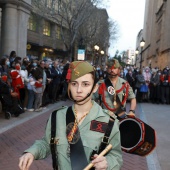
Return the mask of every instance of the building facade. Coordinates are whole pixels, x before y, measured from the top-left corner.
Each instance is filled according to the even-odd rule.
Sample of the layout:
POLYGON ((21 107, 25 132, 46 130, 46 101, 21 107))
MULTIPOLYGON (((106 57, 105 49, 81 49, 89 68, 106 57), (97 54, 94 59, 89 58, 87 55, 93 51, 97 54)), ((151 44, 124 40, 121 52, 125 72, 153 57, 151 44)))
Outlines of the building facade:
POLYGON ((28 56, 31 58, 40 58, 38 59, 48 58, 57 59, 55 58, 67 57, 65 47, 61 38, 61 33, 58 25, 45 17, 41 17, 34 13, 32 10, 31 0, 1 0, 0 3, 0 52, 1 56, 5 55, 9 55, 11 51, 16 51, 17 55, 22 58, 28 56))
POLYGON ((3 55, 9 55, 11 51, 16 51, 18 56, 24 57, 26 56, 27 36, 27 25, 30 12, 32 8, 31 4, 31 0, 12 0, 14 1, 8 0, 1 0, 0 3, 1 15, 0 13, 1 19, 1 23, 0 46, 0 54, 3 55))
POLYGON ((136 48, 140 48, 140 41, 142 37, 145 41, 145 46, 143 47, 142 54, 142 61, 141 58, 141 50, 139 50, 139 55, 136 57, 140 59, 136 61, 138 65, 141 61, 142 66, 147 66, 156 67, 156 66, 162 69, 168 65, 170 66, 170 31, 169 33, 170 27, 170 1, 166 0, 146 0, 145 8, 144 25, 142 33, 137 38, 137 43, 136 48))
MULTIPOLYGON (((53 19, 54 18, 45 14, 51 10, 51 6, 49 5, 53 2, 51 0, 41 1, 46 2, 47 8, 45 6, 46 12, 43 12, 44 10, 40 8, 39 9, 41 13, 36 12, 36 5, 30 0, 0 0, 0 58, 4 55, 9 55, 11 51, 16 51, 17 56, 22 57, 29 56, 29 58, 34 59, 38 58, 39 59, 51 58, 52 59, 70 60, 69 52, 68 47, 66 50, 66 45, 70 44, 66 41, 69 40, 68 32, 68 28, 63 23, 62 28, 62 32, 61 30, 61 26, 57 24, 57 21, 53 19), (65 39, 63 41, 61 32, 65 34, 65 39)), ((103 49, 105 53, 100 55, 100 64, 104 64, 107 60, 108 52, 108 46, 109 42, 105 42, 106 45, 100 45, 102 51, 103 49)), ((74 53, 74 60, 77 60, 77 47, 75 42, 74 48, 75 46, 74 53)), ((108 20, 108 16, 106 10, 100 10, 105 12, 104 14, 108 20)), ((89 59, 87 54, 84 59, 91 61, 91 57, 89 59)), ((89 45, 85 43, 86 47, 89 45)), ((109 41, 109 39, 106 40, 109 41)))

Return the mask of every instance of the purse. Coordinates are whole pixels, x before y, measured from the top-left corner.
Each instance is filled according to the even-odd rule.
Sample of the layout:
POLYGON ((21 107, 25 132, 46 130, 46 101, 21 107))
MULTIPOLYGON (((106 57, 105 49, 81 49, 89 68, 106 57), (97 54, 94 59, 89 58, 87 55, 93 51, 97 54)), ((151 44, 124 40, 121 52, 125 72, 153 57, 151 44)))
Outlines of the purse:
POLYGON ((140 92, 148 92, 148 86, 145 84, 144 84, 140 86, 140 92))

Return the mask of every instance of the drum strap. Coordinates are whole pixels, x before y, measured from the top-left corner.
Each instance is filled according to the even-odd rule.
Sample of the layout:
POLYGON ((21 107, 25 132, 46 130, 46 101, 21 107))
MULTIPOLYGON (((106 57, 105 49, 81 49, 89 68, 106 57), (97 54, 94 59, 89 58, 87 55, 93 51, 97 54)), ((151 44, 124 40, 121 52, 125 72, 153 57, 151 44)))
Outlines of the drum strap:
POLYGON ((55 140, 56 132, 56 119, 57 111, 59 110, 56 110, 52 112, 51 119, 51 134, 50 147, 52 156, 52 160, 53 170, 58 170, 57 156, 56 151, 56 144, 55 140))
MULTIPOLYGON (((81 138, 81 136, 77 143, 73 144, 70 144, 70 158, 71 162, 72 170, 80 170, 85 168, 83 167, 86 167, 88 163, 87 160, 84 149, 83 144, 81 138)), ((68 125, 70 123, 75 121, 75 117, 71 106, 67 109, 66 118, 66 125, 68 125)))
POLYGON ((109 139, 111 132, 113 128, 114 123, 114 119, 110 117, 109 120, 107 128, 104 135, 102 139, 102 141, 99 148, 98 153, 99 154, 104 150, 109 143, 109 139))
MULTIPOLYGON (((114 124, 114 120, 111 116, 109 119, 108 125, 106 129, 105 133, 102 139, 102 141, 99 148, 98 152, 94 150, 93 151, 90 157, 90 160, 94 160, 93 159, 94 154, 99 154, 106 148, 109 143, 109 141, 110 135, 114 124)), ((91 170, 95 170, 95 168, 91 168, 91 170)))

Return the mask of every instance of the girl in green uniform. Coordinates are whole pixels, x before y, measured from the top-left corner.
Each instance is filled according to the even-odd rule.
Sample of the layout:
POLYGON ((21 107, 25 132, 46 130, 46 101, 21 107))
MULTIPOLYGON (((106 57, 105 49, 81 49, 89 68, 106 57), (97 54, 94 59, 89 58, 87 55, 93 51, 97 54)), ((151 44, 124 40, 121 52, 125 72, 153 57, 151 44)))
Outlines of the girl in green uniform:
MULTIPOLYGON (((96 102, 91 99, 93 94, 97 91, 98 85, 95 76, 95 70, 93 66, 87 62, 83 61, 75 61, 70 64, 70 68, 68 71, 67 79, 69 80, 68 87, 68 94, 70 98, 74 102, 69 111, 68 107, 63 107, 56 112, 56 126, 55 133, 56 155, 56 159, 57 167, 61 170, 81 170, 85 168, 84 162, 90 163, 91 161, 94 165, 93 169, 100 170, 120 170, 122 163, 122 156, 120 139, 119 122, 114 114, 107 110, 102 109, 96 102), (99 151, 101 151, 101 144, 112 144, 112 149, 104 156, 98 157, 99 151), (112 119, 114 123, 110 131, 107 142, 105 141, 106 137, 104 138, 108 129, 110 119, 112 119), (71 121, 72 117, 74 117, 73 121, 71 121), (77 158, 77 161, 73 160, 77 158)), ((33 161, 34 160, 43 159, 50 154, 51 126, 51 115, 46 127, 45 135, 41 140, 37 140, 30 148, 26 150, 19 160, 19 166, 20 170, 28 170, 33 161)))

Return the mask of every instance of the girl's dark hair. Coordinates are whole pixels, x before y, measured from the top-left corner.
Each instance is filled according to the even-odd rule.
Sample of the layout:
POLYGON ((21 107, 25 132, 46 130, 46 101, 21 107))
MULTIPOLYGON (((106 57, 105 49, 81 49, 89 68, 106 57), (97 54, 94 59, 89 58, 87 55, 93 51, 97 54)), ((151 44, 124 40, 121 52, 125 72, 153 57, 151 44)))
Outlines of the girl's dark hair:
POLYGON ((93 71, 89 73, 92 74, 92 78, 94 79, 94 86, 98 81, 100 79, 97 78, 96 71, 93 71))
POLYGON ((5 65, 5 63, 7 59, 8 58, 2 58, 0 62, 0 65, 5 65))
POLYGON ((11 51, 10 56, 11 57, 15 54, 17 53, 15 51, 11 51))

